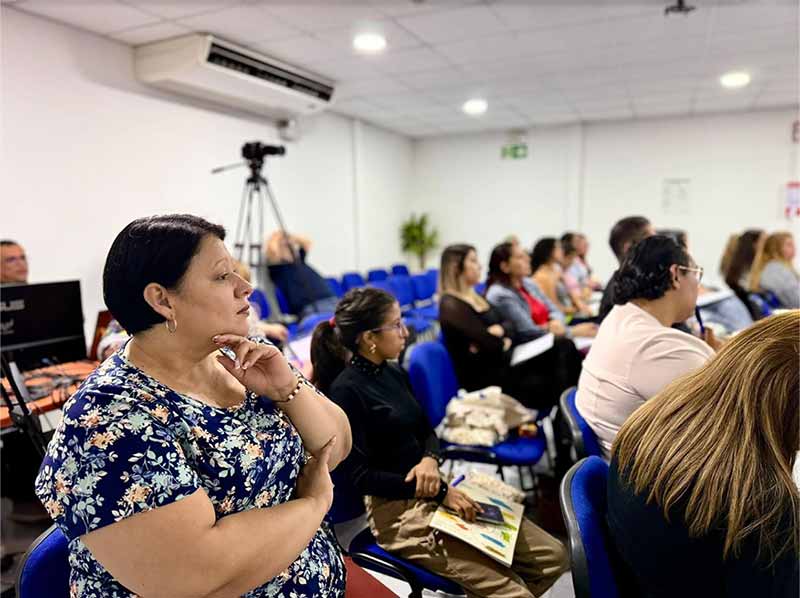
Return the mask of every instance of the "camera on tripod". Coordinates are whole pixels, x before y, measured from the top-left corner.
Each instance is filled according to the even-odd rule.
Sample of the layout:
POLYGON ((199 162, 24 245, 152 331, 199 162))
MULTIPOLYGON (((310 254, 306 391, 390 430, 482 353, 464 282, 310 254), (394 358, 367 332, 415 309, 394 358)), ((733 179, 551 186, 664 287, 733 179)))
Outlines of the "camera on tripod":
POLYGON ((242 148, 242 156, 245 160, 252 161, 263 161, 264 157, 272 155, 279 156, 285 155, 285 147, 283 146, 270 145, 259 142, 250 142, 244 144, 242 148))

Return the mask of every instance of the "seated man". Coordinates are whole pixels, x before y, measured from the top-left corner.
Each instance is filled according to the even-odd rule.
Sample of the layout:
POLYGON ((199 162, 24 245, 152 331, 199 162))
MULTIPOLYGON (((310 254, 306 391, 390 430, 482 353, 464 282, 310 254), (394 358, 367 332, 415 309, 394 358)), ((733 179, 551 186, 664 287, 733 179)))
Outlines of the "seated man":
POLYGON ((315 313, 334 313, 338 301, 325 280, 317 271, 306 263, 306 257, 312 242, 307 238, 290 234, 287 238, 282 231, 276 231, 268 238, 266 250, 270 278, 274 284, 285 296, 289 306, 289 311, 302 319, 315 313))
POLYGON ((24 284, 28 282, 28 267, 26 255, 24 249, 17 242, 10 240, 2 240, 0 243, 0 284, 24 284))

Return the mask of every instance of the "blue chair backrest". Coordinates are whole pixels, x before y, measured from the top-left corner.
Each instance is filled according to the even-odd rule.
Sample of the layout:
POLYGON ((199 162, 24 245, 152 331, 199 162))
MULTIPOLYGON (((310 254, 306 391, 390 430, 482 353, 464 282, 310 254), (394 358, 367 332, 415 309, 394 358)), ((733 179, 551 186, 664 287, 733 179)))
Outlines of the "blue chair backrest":
POLYGON ((276 300, 280 309, 283 314, 291 314, 288 301, 282 291, 276 285, 274 288, 276 300))
POLYGON ((436 279, 426 274, 412 275, 411 280, 416 301, 428 301, 432 299, 436 291, 436 279))
POLYGON ((391 277, 387 280, 392 287, 400 305, 402 310, 406 310, 414 307, 414 288, 410 277, 400 275, 391 277))
POLYGON ((373 269, 368 271, 367 276, 367 282, 372 282, 385 280, 389 277, 389 273, 384 269, 373 269))
POLYGON ((390 283, 388 279, 384 280, 373 281, 369 283, 369 286, 382 290, 396 297, 396 294, 394 288, 390 283))
POLYGON ((608 475, 608 465, 601 457, 591 456, 575 464, 569 471, 561 483, 560 494, 561 507, 569 537, 569 549, 571 558, 573 582, 576 598, 618 598, 619 594, 618 586, 612 566, 611 545, 606 524, 607 502, 606 490, 608 475))
POLYGON ((340 282, 334 277, 326 277, 325 279, 334 295, 340 299, 344 294, 344 290, 340 282))
POLYGON ((404 264, 396 264, 391 267, 391 271, 392 275, 399 276, 409 276, 410 273, 407 266, 404 264))
POLYGON ((437 340, 420 343, 414 346, 409 357, 408 371, 415 397, 423 408, 432 426, 436 427, 445 415, 446 407, 450 399, 457 395, 459 387, 452 361, 443 343, 437 340))
POLYGON ((781 301, 779 299, 776 294, 771 291, 763 290, 761 294, 766 302, 770 307, 774 309, 778 309, 782 307, 781 301))
POLYGON ((345 292, 346 292, 354 288, 362 287, 366 285, 366 284, 361 274, 356 272, 348 272, 343 274, 342 279, 342 286, 345 292))
POLYGON ((17 598, 70 598, 69 582, 70 568, 68 560, 68 542, 60 529, 53 525, 34 541, 24 557, 18 571, 16 590, 17 598))
POLYGON ((478 295, 484 295, 484 293, 486 289, 486 283, 484 282, 478 282, 474 287, 474 289, 478 295))
POLYGON ((259 309, 259 315, 261 319, 266 319, 270 316, 271 310, 266 296, 263 291, 255 287, 248 299, 250 302, 256 304, 259 309))
POLYGON ((748 298, 753 305, 759 310, 762 317, 767 317, 773 313, 773 309, 764 298, 760 294, 756 293, 749 293, 748 298))
POLYGON ((576 396, 577 388, 573 386, 562 393, 560 401, 561 410, 569 425, 572 436, 573 444, 578 460, 588 456, 602 456, 602 450, 595 433, 577 409, 576 404, 576 396))
POLYGON ((302 320, 298 326, 298 334, 302 336, 313 332, 313 331, 320 322, 327 321, 335 314, 327 312, 323 312, 321 313, 316 313, 308 316, 302 320))

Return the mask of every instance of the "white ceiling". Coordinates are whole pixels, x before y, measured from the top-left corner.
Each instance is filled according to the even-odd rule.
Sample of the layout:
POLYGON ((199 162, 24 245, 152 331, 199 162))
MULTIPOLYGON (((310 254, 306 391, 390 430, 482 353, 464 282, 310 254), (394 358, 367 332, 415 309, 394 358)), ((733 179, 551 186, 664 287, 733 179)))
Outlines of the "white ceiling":
POLYGON ((692 14, 663 16, 667 0, 550 0, 546 2, 514 0, 457 1, 363 0, 312 2, 238 0, 3 0, 3 4, 60 21, 133 45, 181 35, 191 31, 209 32, 337 80, 336 111, 415 137, 575 122, 798 106, 798 0, 686 0, 698 7, 692 14), (379 30, 387 37, 388 49, 381 55, 361 56, 352 49, 353 34, 364 29, 379 30), (724 90, 717 81, 720 74, 737 68, 751 72, 753 82, 742 90, 724 90), (459 106, 476 95, 488 99, 490 109, 480 118, 464 116, 459 106))

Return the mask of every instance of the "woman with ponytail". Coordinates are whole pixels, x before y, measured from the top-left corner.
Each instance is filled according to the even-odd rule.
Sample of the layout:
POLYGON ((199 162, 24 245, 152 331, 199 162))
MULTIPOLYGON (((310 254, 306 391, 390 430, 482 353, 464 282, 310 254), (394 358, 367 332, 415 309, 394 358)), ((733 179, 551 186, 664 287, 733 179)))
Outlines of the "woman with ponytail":
POLYGON ((696 265, 690 255, 670 237, 657 235, 643 240, 629 250, 613 282, 615 305, 601 325, 589 355, 584 361, 576 398, 577 407, 597 436, 605 455, 609 456, 612 443, 618 431, 632 412, 674 380, 701 367, 712 357, 719 344, 710 328, 705 330, 703 340, 671 327, 674 323, 684 321, 693 315, 703 270, 696 265))
POLYGON ((568 566, 568 557, 561 543, 526 519, 521 527, 512 568, 505 567, 467 544, 450 536, 437 534, 429 527, 430 519, 441 503, 473 521, 480 507, 465 494, 447 484, 438 471, 439 444, 435 434, 413 394, 407 375, 394 361, 404 348, 408 333, 402 321, 399 305, 391 295, 378 289, 366 287, 351 290, 341 299, 331 320, 318 325, 313 334, 311 352, 315 384, 347 413, 353 436, 353 450, 341 466, 341 475, 364 497, 371 531, 382 548, 461 585, 471 597, 496 596, 527 598, 542 595, 568 566))

